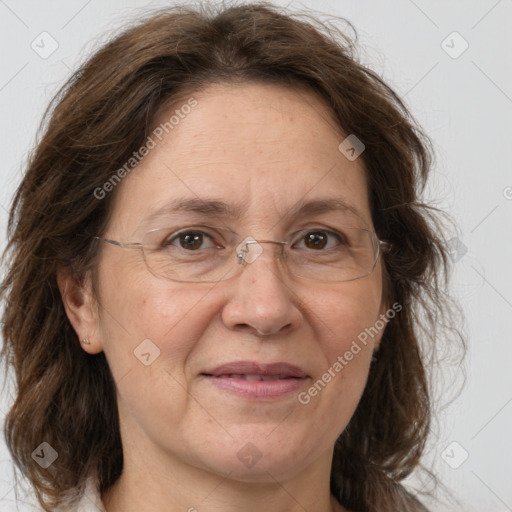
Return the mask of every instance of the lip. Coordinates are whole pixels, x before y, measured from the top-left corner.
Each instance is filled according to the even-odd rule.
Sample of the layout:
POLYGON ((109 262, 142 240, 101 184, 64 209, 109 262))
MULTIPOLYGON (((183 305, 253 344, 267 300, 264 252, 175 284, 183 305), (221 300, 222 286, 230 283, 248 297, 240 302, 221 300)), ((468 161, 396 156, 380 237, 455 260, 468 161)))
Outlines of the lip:
POLYGON ((282 362, 267 364, 250 361, 240 361, 224 364, 200 374, 210 383, 220 389, 245 398, 265 400, 279 398, 289 394, 299 389, 309 377, 304 370, 294 365, 282 362), (248 380, 242 375, 279 376, 279 379, 269 380, 248 380))
POLYGON ((267 364, 250 361, 238 361, 236 362, 230 362, 204 372, 202 374, 218 377, 222 375, 230 375, 234 374, 241 375, 251 375, 274 376, 280 375, 287 377, 304 378, 308 376, 304 370, 297 366, 284 362, 279 362, 267 364))

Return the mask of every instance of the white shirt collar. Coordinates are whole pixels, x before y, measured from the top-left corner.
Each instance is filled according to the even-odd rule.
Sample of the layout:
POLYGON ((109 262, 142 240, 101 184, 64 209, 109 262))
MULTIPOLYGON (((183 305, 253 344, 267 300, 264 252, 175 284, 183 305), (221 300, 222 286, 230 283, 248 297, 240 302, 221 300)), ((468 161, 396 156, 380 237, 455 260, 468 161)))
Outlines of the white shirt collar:
POLYGON ((78 505, 77 512, 106 512, 106 511, 102 502, 98 482, 96 478, 91 476, 87 480, 86 485, 83 496, 78 505))
POLYGON ((98 479, 94 476, 89 476, 86 481, 86 485, 79 501, 74 506, 64 503, 54 512, 106 512, 106 511, 102 502, 100 493, 98 479))

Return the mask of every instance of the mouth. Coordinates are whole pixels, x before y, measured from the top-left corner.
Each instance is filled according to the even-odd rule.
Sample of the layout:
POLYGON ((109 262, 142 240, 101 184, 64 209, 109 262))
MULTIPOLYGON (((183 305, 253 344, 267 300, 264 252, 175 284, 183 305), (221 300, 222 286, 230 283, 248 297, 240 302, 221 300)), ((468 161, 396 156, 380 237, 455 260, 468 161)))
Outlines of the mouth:
POLYGON ((234 361, 217 366, 202 373, 205 375, 216 377, 230 376, 259 377, 266 378, 264 377, 281 378, 303 378, 308 376, 305 371, 301 367, 284 362, 266 363, 251 361, 234 361))
POLYGON ((265 364, 249 361, 240 361, 222 365, 200 374, 219 390, 250 399, 274 399, 282 397, 299 389, 309 377, 304 370, 297 366, 282 362, 269 364, 265 364))
POLYGON ((271 375, 249 374, 225 374, 217 376, 214 375, 202 374, 210 377, 214 377, 222 379, 223 378, 241 379, 249 381, 271 381, 287 379, 299 379, 299 377, 295 377, 283 375, 271 375))

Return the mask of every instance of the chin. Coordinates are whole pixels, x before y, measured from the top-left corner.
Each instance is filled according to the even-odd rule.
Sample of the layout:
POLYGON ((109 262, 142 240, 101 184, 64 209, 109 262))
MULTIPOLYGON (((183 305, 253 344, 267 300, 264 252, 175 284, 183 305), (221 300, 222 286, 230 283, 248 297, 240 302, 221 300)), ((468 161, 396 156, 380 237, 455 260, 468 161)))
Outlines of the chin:
POLYGON ((217 464, 210 464, 210 469, 217 473, 228 475, 230 479, 249 483, 268 483, 275 484, 276 480, 281 481, 291 478, 300 471, 301 465, 294 461, 286 458, 286 454, 281 454, 278 461, 270 460, 264 454, 252 467, 241 462, 237 458, 234 462, 232 459, 218 462, 217 464))
POLYGON ((236 441, 231 439, 230 445, 212 444, 218 451, 209 454, 207 458, 202 456, 201 464, 207 467, 210 471, 221 474, 228 475, 230 479, 246 482, 275 483, 275 480, 286 480, 297 474, 311 462, 309 459, 314 459, 311 453, 305 451, 304 443, 299 443, 293 446, 277 438, 271 443, 263 438, 251 442, 249 436, 245 436, 243 441, 236 441))

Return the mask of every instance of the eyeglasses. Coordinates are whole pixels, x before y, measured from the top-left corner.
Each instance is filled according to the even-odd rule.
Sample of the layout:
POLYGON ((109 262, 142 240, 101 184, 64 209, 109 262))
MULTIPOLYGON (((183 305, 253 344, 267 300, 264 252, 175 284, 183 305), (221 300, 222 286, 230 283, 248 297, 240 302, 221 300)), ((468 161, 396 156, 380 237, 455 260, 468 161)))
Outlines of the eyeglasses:
POLYGON ((251 237, 242 238, 236 233, 225 227, 203 225, 199 227, 189 227, 178 230, 174 228, 158 228, 147 232, 141 243, 125 243, 114 240, 96 237, 97 240, 126 249, 140 249, 148 269, 156 276, 178 282, 202 283, 223 281, 231 278, 242 271, 244 267, 256 261, 263 252, 262 244, 270 244, 274 246, 278 262, 293 276, 308 280, 324 282, 344 282, 362 278, 372 273, 382 252, 390 247, 389 243, 379 240, 375 233, 363 228, 339 226, 335 229, 320 228, 306 228, 296 232, 291 241, 256 240, 251 237))

